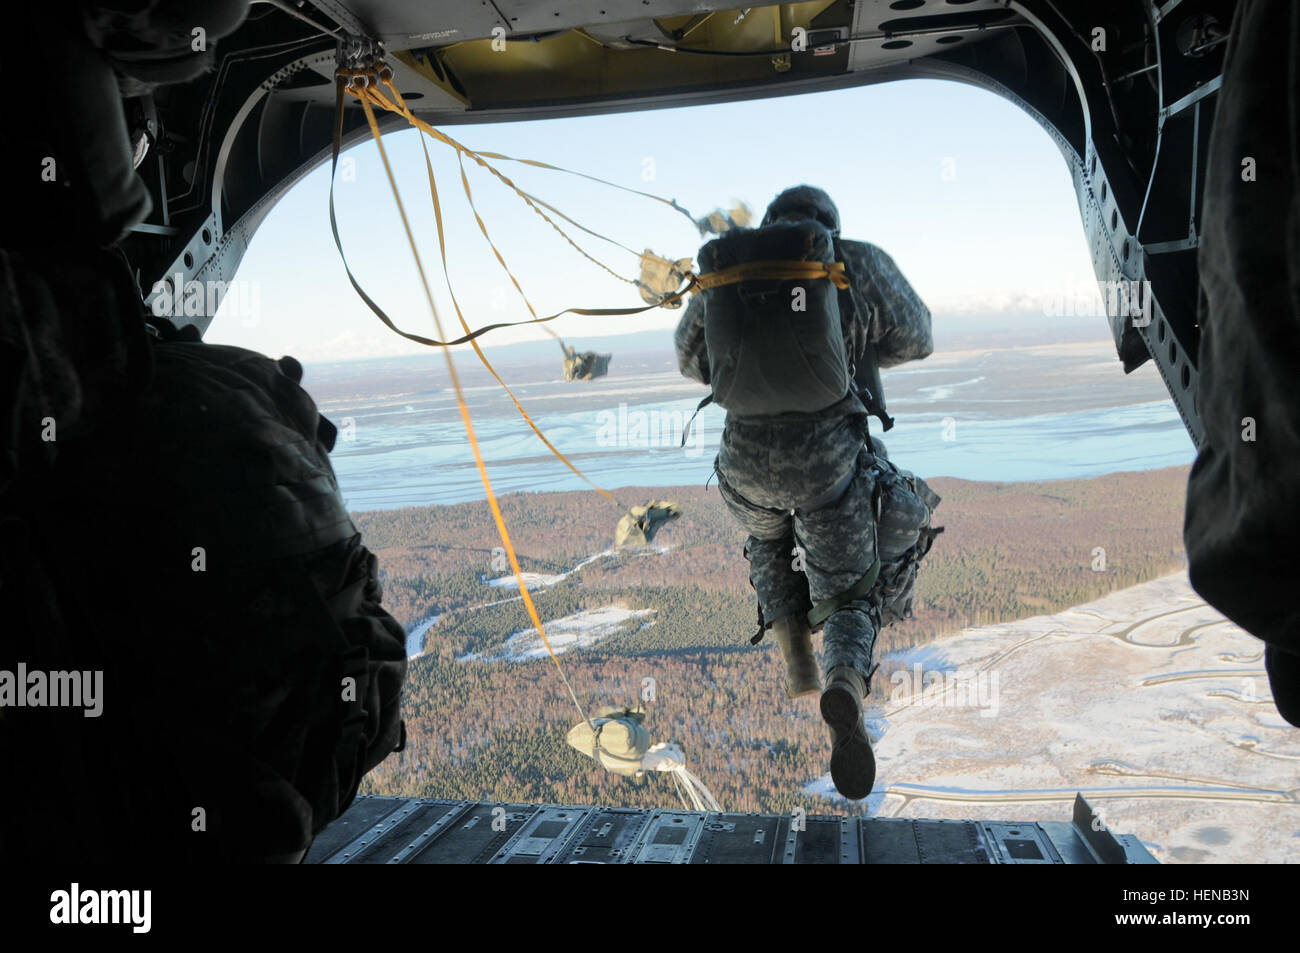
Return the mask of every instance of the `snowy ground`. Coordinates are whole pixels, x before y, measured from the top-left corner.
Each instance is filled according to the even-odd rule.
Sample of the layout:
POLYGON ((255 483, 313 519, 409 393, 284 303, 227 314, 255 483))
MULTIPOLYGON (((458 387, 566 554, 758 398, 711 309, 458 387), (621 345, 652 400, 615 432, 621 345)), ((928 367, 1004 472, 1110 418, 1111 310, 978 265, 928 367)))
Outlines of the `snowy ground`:
MULTIPOLYGON (((653 625, 654 610, 633 610, 618 606, 610 606, 599 609, 584 611, 544 623, 547 638, 557 655, 572 649, 589 648, 612 636, 653 625)), ((499 647, 484 653, 470 653, 460 657, 458 661, 488 661, 505 660, 513 662, 525 662, 547 657, 546 649, 536 631, 532 628, 512 635, 499 647)))
MULTIPOLYGON (((523 583, 530 589, 552 586, 578 572, 587 565, 600 559, 617 555, 617 549, 608 549, 585 558, 568 571, 556 574, 545 574, 533 572, 522 572, 523 583)), ((496 588, 519 588, 519 578, 513 573, 498 577, 484 580, 489 586, 496 588)))
MULTIPOLYGON (((613 548, 599 552, 585 558, 569 570, 556 574, 547 574, 532 572, 522 572, 523 583, 530 589, 553 586, 578 572, 586 566, 598 560, 623 555, 646 556, 663 555, 671 550, 671 546, 647 546, 631 550, 621 551, 613 548)), ((514 573, 486 580, 487 585, 496 588, 519 588, 519 579, 514 573)))
MULTIPOLYGON (((672 546, 654 546, 622 551, 609 549, 588 556, 567 571, 555 574, 528 572, 522 573, 524 585, 531 591, 555 585, 573 575, 589 564, 601 559, 624 555, 639 557, 662 555, 670 551, 672 546)), ((425 637, 431 627, 442 617, 442 613, 437 613, 418 621, 407 630, 406 652, 409 659, 423 654, 425 637)), ((512 573, 491 579, 482 577, 486 585, 495 589, 519 589, 519 577, 512 573)), ((465 607, 463 611, 472 611, 519 600, 521 596, 514 596, 465 607)), ((614 633, 610 632, 599 637, 603 638, 614 633)), ((579 647, 587 647, 585 642, 579 647)))
POLYGON ((408 658, 417 656, 423 653, 425 636, 428 631, 441 617, 441 612, 430 616, 417 623, 408 630, 406 636, 406 653, 408 658))
MULTIPOLYGON (((530 589, 552 586, 564 579, 567 574, 544 574, 532 572, 521 573, 524 584, 530 589)), ((518 588, 520 578, 513 574, 487 580, 488 585, 497 588, 503 587, 518 588)))
MULTIPOLYGON (((1055 615, 971 629, 893 658, 908 666, 887 679, 873 715, 878 777, 867 807, 878 816, 1068 821, 1074 792, 1080 791, 1113 830, 1138 835, 1160 862, 1280 862, 1300 859, 1300 732, 1276 715, 1263 666, 1261 644, 1205 604, 1180 573, 1139 585, 1055 615)), ((828 774, 805 787, 806 795, 835 797, 828 774)))

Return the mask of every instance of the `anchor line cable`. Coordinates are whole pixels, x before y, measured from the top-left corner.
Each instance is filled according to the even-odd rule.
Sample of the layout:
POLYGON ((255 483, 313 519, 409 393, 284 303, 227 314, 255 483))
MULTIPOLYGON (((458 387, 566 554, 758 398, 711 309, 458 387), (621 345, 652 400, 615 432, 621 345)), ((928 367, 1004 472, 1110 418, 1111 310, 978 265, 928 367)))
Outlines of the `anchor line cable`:
MULTIPOLYGON (((444 355, 465 431, 495 524, 517 581, 520 594, 527 611, 571 698, 583 721, 592 724, 576 694, 548 638, 524 578, 523 573, 482 456, 464 394, 451 352, 444 348, 444 355)), ((412 254, 423 291, 439 337, 445 337, 442 320, 433 298, 415 240, 369 99, 363 96, 359 98, 386 173, 412 254)))

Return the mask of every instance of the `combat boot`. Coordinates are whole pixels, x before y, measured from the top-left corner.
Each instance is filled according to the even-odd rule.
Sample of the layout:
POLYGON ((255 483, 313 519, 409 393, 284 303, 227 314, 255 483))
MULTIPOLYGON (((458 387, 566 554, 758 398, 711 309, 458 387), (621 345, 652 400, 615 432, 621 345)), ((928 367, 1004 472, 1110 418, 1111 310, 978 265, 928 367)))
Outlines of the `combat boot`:
POLYGON ((796 613, 772 624, 771 630, 777 639, 786 665, 785 690, 788 698, 793 699, 820 691, 821 685, 817 661, 812 648, 810 627, 802 614, 796 613))
POLYGON ((858 671, 848 666, 838 666, 828 673, 825 691, 821 694, 820 705, 823 718, 829 727, 832 746, 830 772, 837 791, 849 800, 858 800, 865 797, 871 792, 875 778, 875 760, 863 722, 863 701, 867 693, 867 682, 858 671))

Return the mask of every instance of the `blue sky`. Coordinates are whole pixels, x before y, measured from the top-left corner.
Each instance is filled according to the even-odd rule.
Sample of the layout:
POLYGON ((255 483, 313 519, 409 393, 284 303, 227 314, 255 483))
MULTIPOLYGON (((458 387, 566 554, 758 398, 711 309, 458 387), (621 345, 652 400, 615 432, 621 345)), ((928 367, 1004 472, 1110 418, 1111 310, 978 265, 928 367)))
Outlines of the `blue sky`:
MULTIPOLYGON (((844 236, 872 241, 889 251, 940 321, 960 321, 964 316, 1041 310, 1043 298, 1095 285, 1068 170, 1052 138, 1027 115, 989 92, 947 81, 913 80, 849 90, 718 105, 547 121, 448 127, 447 132, 472 148, 537 159, 675 199, 698 216, 741 199, 759 212, 782 188, 805 182, 826 188, 840 205, 844 236)), ((307 176, 275 207, 257 233, 237 275, 247 292, 222 308, 205 339, 316 361, 420 352, 382 326, 352 291, 333 245, 328 223, 328 166, 307 176)), ((541 315, 569 306, 625 307, 641 304, 635 290, 588 263, 498 181, 470 164, 475 200, 498 246, 541 315)), ((369 141, 350 151, 352 178, 336 185, 336 206, 349 260, 363 286, 403 328, 431 335, 432 323, 375 145, 369 141)), ((693 257, 703 239, 685 218, 658 203, 561 173, 498 162, 506 175, 583 224, 633 247, 675 258, 693 257)), ((452 149, 430 141, 447 228, 453 286, 472 326, 527 317, 527 312, 491 253, 467 208, 452 149)), ((424 163, 416 133, 404 130, 384 138, 445 323, 455 326, 439 261, 424 163)), ((662 310, 631 318, 564 317, 550 325, 575 345, 598 336, 674 326, 680 312, 662 310)), ((575 232, 580 244, 619 273, 635 277, 639 262, 625 251, 575 232)), ((542 338, 539 328, 490 333, 486 345, 542 338)))

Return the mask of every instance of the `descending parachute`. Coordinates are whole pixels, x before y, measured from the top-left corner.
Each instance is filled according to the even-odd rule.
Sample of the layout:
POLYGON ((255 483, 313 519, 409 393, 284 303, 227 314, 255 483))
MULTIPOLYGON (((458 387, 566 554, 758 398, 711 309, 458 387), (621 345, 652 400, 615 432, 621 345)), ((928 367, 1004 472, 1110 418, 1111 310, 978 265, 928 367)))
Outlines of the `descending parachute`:
POLYGON ((647 304, 658 305, 669 308, 681 307, 682 299, 674 294, 683 284, 691 273, 692 258, 672 260, 657 255, 650 249, 646 249, 641 255, 641 269, 639 279, 636 283, 642 298, 647 304))
POLYGON ((753 211, 745 202, 739 202, 730 210, 717 209, 702 218, 694 220, 701 235, 714 234, 720 235, 731 229, 747 227, 753 220, 753 211))
POLYGON ((561 341, 564 351, 564 377, 566 381, 585 380, 590 380, 606 375, 612 354, 602 354, 592 351, 577 352, 572 346, 564 346, 561 341))
POLYGON ((664 525, 680 517, 681 513, 680 505, 674 501, 654 500, 643 506, 634 506, 621 518, 616 528, 615 546, 619 548, 626 546, 648 545, 660 528, 664 525))
POLYGON ((627 777, 640 777, 648 771, 667 772, 672 779, 680 799, 687 810, 716 811, 722 810, 713 795, 700 779, 686 768, 684 754, 679 745, 663 742, 652 744, 650 733, 644 725, 645 712, 616 707, 602 710, 593 718, 575 725, 568 733, 567 740, 570 746, 601 764, 607 771, 627 777))

